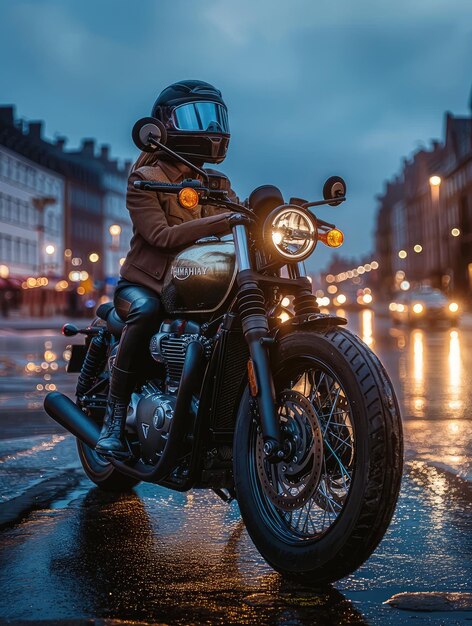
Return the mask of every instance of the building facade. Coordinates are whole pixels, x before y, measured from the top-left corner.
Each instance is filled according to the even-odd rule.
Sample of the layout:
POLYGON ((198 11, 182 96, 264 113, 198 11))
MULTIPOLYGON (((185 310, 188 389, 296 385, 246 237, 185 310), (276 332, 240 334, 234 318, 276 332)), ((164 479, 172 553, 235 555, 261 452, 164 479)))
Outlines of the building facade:
POLYGON ((37 164, 0 145, 0 257, 9 270, 9 276, 26 280, 29 276, 43 275, 55 278, 61 276, 63 268, 61 252, 64 245, 64 180, 62 176, 37 164))
POLYGON ((130 161, 121 164, 110 158, 108 145, 97 150, 93 139, 85 139, 78 150, 66 150, 66 139, 59 138, 52 142, 43 138, 43 122, 27 122, 15 119, 13 106, 0 107, 0 290, 0 305, 6 292, 16 284, 15 305, 22 301, 26 314, 50 314, 52 310, 78 314, 94 307, 106 294, 110 295, 119 274, 120 261, 126 254, 131 234, 131 227, 126 205, 126 189, 130 161), (42 295, 40 308, 31 305, 33 281, 42 295))
POLYGON ((122 168, 115 162, 106 161, 102 177, 102 186, 104 190, 104 201, 103 205, 104 213, 103 230, 104 252, 104 267, 106 290, 109 295, 116 284, 119 274, 120 267, 128 251, 132 233, 131 221, 126 206, 126 199, 125 194, 130 163, 126 161, 122 168))
POLYGON ((457 117, 448 112, 445 117, 444 141, 433 143, 430 149, 419 150, 408 160, 404 160, 400 174, 386 183, 384 191, 378 198, 378 206, 376 230, 376 253, 382 268, 382 289, 386 295, 398 288, 399 282, 405 280, 415 285, 428 284, 464 298, 472 296, 472 103, 469 117, 457 117))

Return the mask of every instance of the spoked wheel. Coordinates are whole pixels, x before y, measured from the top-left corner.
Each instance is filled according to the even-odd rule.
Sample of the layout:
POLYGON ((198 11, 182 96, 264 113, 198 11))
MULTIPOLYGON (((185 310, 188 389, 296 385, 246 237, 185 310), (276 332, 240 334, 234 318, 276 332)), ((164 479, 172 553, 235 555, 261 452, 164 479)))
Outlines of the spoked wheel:
MULTIPOLYGON (((132 478, 121 473, 104 457, 93 449, 79 440, 77 440, 77 447, 80 460, 83 468, 88 478, 104 491, 123 492, 129 491, 134 487, 139 484, 140 481, 132 478)), ((97 420, 101 426, 102 420, 103 419, 97 420)))
POLYGON ((134 486, 138 485, 140 481, 132 478, 121 473, 108 461, 93 449, 77 439, 77 446, 80 460, 83 468, 88 478, 104 491, 123 492, 130 491, 134 486))
POLYGON ((386 531, 395 507, 402 472, 402 442, 400 416, 391 383, 377 358, 358 338, 344 329, 324 333, 297 332, 282 338, 272 361, 276 364, 277 412, 284 441, 285 459, 278 463, 269 463, 264 454, 262 436, 257 415, 251 408, 248 395, 241 405, 235 436, 234 471, 239 506, 249 534, 262 555, 277 571, 318 584, 331 582, 349 574, 368 558, 386 531))

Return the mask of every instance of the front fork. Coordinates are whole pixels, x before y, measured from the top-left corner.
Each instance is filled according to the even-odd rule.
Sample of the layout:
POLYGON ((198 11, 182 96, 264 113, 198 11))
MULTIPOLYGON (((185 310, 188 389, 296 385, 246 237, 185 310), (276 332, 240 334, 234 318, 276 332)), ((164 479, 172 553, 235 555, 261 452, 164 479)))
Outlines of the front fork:
MULTIPOLYGON (((255 385, 250 385, 251 393, 258 404, 259 413, 264 445, 264 452, 270 461, 277 462, 283 459, 285 455, 279 421, 276 411, 276 401, 274 385, 268 351, 268 346, 274 341, 269 334, 269 326, 266 312, 264 295, 253 273, 249 251, 247 231, 245 225, 237 225, 232 228, 239 273, 237 279, 239 288, 238 301, 243 332, 248 346, 255 376, 255 385)), ((306 276, 303 264, 299 263, 297 268, 291 269, 299 275, 306 276)))

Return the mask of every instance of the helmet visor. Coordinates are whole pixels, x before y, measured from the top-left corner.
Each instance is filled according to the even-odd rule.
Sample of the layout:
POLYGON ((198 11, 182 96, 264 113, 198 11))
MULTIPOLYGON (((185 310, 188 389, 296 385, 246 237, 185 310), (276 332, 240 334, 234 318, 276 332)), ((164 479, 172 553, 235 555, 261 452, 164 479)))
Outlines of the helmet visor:
POLYGON ((176 108, 173 112, 172 118, 176 129, 188 131, 200 131, 219 133, 229 133, 229 128, 227 111, 225 107, 215 102, 198 101, 181 105, 176 108))

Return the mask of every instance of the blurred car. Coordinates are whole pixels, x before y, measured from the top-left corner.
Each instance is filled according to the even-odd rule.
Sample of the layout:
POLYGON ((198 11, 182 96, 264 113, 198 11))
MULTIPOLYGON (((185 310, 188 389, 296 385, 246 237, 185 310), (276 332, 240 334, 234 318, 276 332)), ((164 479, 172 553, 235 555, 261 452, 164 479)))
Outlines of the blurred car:
POLYGON ((427 323, 432 324, 436 322, 445 322, 452 326, 457 325, 460 315, 460 310, 459 306, 456 302, 449 299, 439 290, 428 287, 424 287, 419 289, 402 292, 389 306, 390 315, 394 323, 415 324, 427 323))

